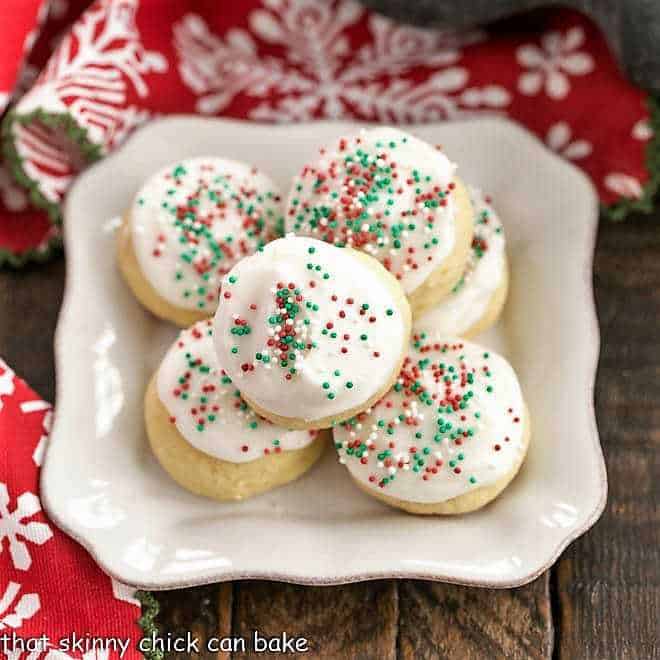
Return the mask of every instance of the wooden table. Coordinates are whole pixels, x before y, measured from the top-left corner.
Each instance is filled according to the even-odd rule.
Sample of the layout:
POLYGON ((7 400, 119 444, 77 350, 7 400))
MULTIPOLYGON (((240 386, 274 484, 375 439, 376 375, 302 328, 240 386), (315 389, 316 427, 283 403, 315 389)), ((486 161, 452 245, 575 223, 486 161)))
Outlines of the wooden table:
MULTIPOLYGON (((207 635, 251 635, 253 628, 269 636, 288 632, 309 638, 312 651, 307 657, 344 658, 527 658, 660 659, 660 207, 653 217, 632 217, 623 224, 601 223, 594 265, 594 278, 602 341, 596 396, 598 422, 608 470, 610 488, 607 509, 595 527, 566 550, 555 567, 524 588, 496 591, 407 580, 390 580, 335 587, 313 588, 266 582, 245 581, 160 593, 161 613, 158 620, 165 632, 191 631, 202 639, 207 635)), ((62 260, 18 272, 0 271, 0 355, 45 398, 54 400, 53 333, 63 290, 64 264, 62 260)))

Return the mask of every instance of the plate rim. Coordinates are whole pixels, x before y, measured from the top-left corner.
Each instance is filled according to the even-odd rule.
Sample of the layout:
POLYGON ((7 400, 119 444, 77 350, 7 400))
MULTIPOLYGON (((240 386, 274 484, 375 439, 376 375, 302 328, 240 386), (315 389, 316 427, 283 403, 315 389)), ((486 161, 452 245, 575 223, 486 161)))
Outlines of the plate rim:
MULTIPOLYGON (((67 521, 66 513, 59 510, 50 493, 50 457, 55 453, 58 419, 56 411, 39 477, 40 499, 43 509, 52 523, 86 549, 100 568, 113 579, 140 589, 163 591, 242 579, 271 580, 308 586, 328 586, 383 579, 419 579, 475 587, 503 589, 519 587, 531 582, 551 567, 570 544, 589 530, 599 519, 606 505, 608 491, 607 472, 598 430, 594 398, 600 351, 600 335, 593 288, 593 265, 599 219, 599 206, 597 194, 591 181, 584 172, 551 150, 536 136, 519 124, 503 117, 496 116, 408 125, 403 127, 413 132, 420 126, 453 126, 460 130, 460 125, 475 124, 504 126, 546 157, 558 163, 580 181, 590 198, 591 214, 586 220, 590 223, 582 276, 584 280, 588 319, 587 330, 591 354, 585 357, 591 372, 587 394, 589 405, 589 435, 598 469, 596 479, 599 495, 590 514, 558 542, 541 565, 515 579, 464 579, 430 570, 414 571, 400 569, 335 575, 329 578, 310 577, 294 570, 288 572, 263 570, 244 571, 221 568, 203 571, 201 576, 158 581, 136 580, 115 570, 112 562, 106 560, 104 550, 94 538, 86 535, 67 521)), ((100 161, 85 169, 76 179, 69 191, 63 205, 64 224, 65 228, 74 191, 84 186, 89 175, 120 158, 137 136, 143 136, 166 123, 233 124, 245 127, 273 127, 270 123, 184 114, 175 114, 154 119, 138 129, 119 147, 100 161)), ((58 316, 54 342, 56 397, 54 411, 60 407, 63 388, 59 386, 64 374, 62 349, 72 295, 73 268, 67 263, 63 301, 58 316)), ((341 129, 342 125, 383 125, 371 122, 325 120, 306 124, 327 125, 341 129)), ((64 231, 65 253, 73 250, 71 233, 64 231)))

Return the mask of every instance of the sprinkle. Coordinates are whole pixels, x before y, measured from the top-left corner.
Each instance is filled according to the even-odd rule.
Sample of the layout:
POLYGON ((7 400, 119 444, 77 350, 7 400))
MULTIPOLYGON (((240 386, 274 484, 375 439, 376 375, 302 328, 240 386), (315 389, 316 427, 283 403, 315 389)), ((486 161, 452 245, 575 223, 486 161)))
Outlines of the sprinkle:
POLYGON ((199 163, 183 162, 176 164, 164 177, 170 180, 161 197, 151 197, 149 192, 155 188, 149 181, 138 199, 138 206, 147 209, 157 208, 159 213, 153 215, 164 229, 155 236, 151 253, 155 259, 167 257, 173 261, 173 276, 178 285, 177 290, 182 298, 200 310, 217 301, 222 278, 242 257, 260 250, 266 242, 277 235, 278 229, 285 222, 279 208, 280 196, 276 191, 264 189, 262 184, 255 190, 254 172, 227 171, 214 160, 210 159, 199 163), (238 228, 227 231, 223 237, 218 237, 218 227, 238 228))
MULTIPOLYGON (((347 443, 339 442, 337 446, 340 461, 346 463, 373 455, 375 461, 370 474, 364 477, 371 483, 386 490, 401 472, 423 484, 429 484, 438 479, 449 479, 456 497, 468 486, 473 486, 483 479, 479 472, 471 473, 466 467, 474 468, 470 457, 476 457, 476 465, 489 465, 488 456, 501 451, 504 443, 491 441, 493 430, 506 428, 510 433, 504 437, 504 442, 520 441, 520 420, 512 408, 501 407, 499 426, 483 425, 479 397, 480 385, 495 397, 497 371, 480 361, 490 359, 490 353, 468 351, 462 342, 447 343, 433 342, 423 333, 413 335, 413 349, 405 359, 392 391, 366 413, 341 424, 342 432, 335 435, 336 439, 349 438, 347 443)), ((511 466, 493 461, 485 473, 489 479, 511 466)), ((499 400, 491 399, 496 406, 499 400)))

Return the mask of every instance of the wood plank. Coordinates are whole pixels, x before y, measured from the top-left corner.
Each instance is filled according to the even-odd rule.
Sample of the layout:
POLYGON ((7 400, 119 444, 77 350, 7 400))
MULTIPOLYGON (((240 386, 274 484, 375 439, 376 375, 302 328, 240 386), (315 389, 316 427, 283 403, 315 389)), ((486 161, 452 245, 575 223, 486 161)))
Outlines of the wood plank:
MULTIPOLYGON (((286 657, 325 658, 335 660, 339 658, 373 658, 377 660, 393 660, 396 656, 398 605, 396 581, 389 580, 330 587, 304 587, 279 583, 250 581, 234 583, 234 607, 233 634, 249 638, 255 629, 264 636, 280 636, 284 631, 293 636, 304 636, 309 642, 310 651, 306 654, 293 654, 286 657)), ((277 658, 283 656, 272 653, 262 653, 257 658, 277 658)), ((254 657, 253 653, 235 654, 235 658, 254 657)))
POLYGON ((652 217, 631 218, 623 224, 601 223, 595 262, 596 297, 602 335, 600 368, 596 387, 596 405, 600 434, 608 467, 609 495, 605 513, 593 530, 570 547, 559 562, 556 575, 560 629, 558 640, 558 657, 567 659, 636 658, 660 658, 660 283, 660 212, 659 208, 652 217))
POLYGON ((549 572, 530 584, 519 589, 503 590, 478 589, 423 581, 403 581, 399 588, 399 657, 412 660, 438 658, 456 659, 537 658, 551 658, 553 645, 553 631, 549 592, 549 572))
POLYGON ((165 656, 174 660, 182 660, 192 658, 196 660, 227 660, 231 657, 229 653, 211 651, 220 648, 218 640, 209 647, 209 641, 213 638, 219 640, 231 636, 232 596, 232 583, 221 584, 155 593, 160 606, 160 611, 156 621, 160 630, 161 639, 173 649, 165 656), (187 643, 188 638, 196 641, 199 652, 193 646, 185 651, 183 646, 175 647, 174 640, 183 645, 187 643))
POLYGON ((16 271, 8 269, 0 271, 0 356, 46 400, 53 402, 55 394, 53 340, 56 322, 63 294, 65 268, 64 261, 61 257, 46 264, 30 266, 16 271))

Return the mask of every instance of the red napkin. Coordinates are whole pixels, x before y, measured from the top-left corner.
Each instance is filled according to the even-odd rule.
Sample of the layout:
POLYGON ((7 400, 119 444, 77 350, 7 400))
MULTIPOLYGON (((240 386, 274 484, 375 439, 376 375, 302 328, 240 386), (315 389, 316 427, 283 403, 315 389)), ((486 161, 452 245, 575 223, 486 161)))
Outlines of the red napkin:
POLYGON ((653 138, 647 96, 624 79, 594 23, 569 10, 548 10, 487 30, 458 31, 405 27, 365 9, 352 0, 245 0, 231 3, 197 0, 164 3, 158 0, 98 0, 65 32, 62 27, 87 3, 76 0, 54 0, 33 47, 39 4, 36 0, 5 0, 7 55, 0 59, 0 88, 17 97, 3 124, 5 166, 21 185, 17 188, 0 168, 0 251, 15 264, 28 257, 46 257, 59 232, 37 208, 45 209, 56 224, 60 219, 60 203, 78 170, 116 147, 135 127, 158 113, 195 113, 282 122, 305 121, 317 118, 357 118, 390 123, 421 122, 498 114, 520 121, 562 156, 588 172, 613 217, 620 218, 631 208, 648 208, 660 180, 659 148, 646 149, 653 138), (60 44, 33 85, 28 83, 54 39, 61 37, 60 44), (26 49, 30 53, 20 75, 15 64, 26 49))
POLYGON ((71 657, 92 660, 119 656, 123 644, 128 646, 123 658, 139 658, 138 645, 142 632, 137 623, 140 607, 131 590, 102 573, 89 554, 45 518, 39 498, 39 471, 48 437, 52 413, 50 405, 42 400, 0 359, 0 657, 16 660, 66 660, 71 657), (94 654, 91 637, 101 639, 94 654), (100 643, 110 654, 103 654, 100 643))

